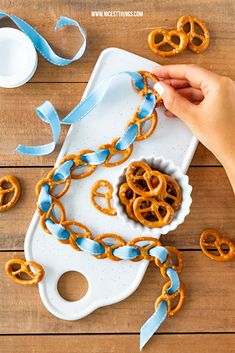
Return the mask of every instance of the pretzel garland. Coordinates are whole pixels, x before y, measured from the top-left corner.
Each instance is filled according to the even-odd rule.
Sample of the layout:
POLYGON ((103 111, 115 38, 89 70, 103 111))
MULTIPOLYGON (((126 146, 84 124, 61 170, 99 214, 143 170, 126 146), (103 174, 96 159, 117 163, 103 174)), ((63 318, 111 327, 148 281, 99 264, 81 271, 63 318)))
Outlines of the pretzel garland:
POLYGON ((142 105, 129 123, 123 136, 115 139, 110 143, 100 146, 97 151, 86 150, 72 155, 65 156, 57 166, 43 179, 36 185, 36 193, 38 197, 37 210, 40 216, 40 224, 45 232, 53 235, 63 244, 72 246, 74 250, 87 252, 99 259, 108 258, 113 261, 125 260, 136 261, 146 260, 155 262, 160 269, 162 274, 169 280, 163 290, 155 305, 155 311, 151 318, 141 327, 140 344, 141 348, 145 345, 167 316, 171 316, 181 309, 184 298, 184 291, 178 276, 182 268, 182 260, 181 255, 175 248, 161 246, 160 240, 149 237, 140 237, 126 242, 121 236, 114 234, 104 234, 94 237, 88 228, 81 223, 66 219, 66 213, 62 203, 59 199, 65 194, 69 187, 72 179, 79 179, 88 177, 100 165, 108 168, 119 165, 128 159, 133 149, 133 142, 147 138, 152 134, 157 124, 157 116, 154 108, 162 103, 160 96, 149 86, 149 80, 158 81, 155 75, 141 70, 138 74, 138 85, 134 82, 133 87, 137 93, 141 95, 144 100, 142 105), (153 121, 149 131, 143 132, 141 121, 143 125, 148 118, 153 121), (172 299, 178 297, 178 303, 173 307, 172 299), (119 160, 113 160, 118 154, 119 160), (174 260, 176 255, 177 259, 175 264, 174 260), (152 319, 155 322, 153 326, 152 319))

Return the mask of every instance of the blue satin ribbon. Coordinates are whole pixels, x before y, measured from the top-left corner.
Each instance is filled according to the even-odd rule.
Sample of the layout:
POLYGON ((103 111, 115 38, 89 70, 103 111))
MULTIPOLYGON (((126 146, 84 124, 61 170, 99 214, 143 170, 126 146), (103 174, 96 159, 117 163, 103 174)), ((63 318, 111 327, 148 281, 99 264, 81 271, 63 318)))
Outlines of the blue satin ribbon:
MULTIPOLYGON (((60 120, 58 114, 52 104, 48 101, 44 102, 41 106, 36 109, 37 114, 41 120, 50 125, 53 137, 53 142, 45 145, 37 146, 27 146, 19 145, 16 149, 17 152, 25 155, 38 156, 50 154, 55 149, 61 130, 61 125, 70 125, 78 122, 86 116, 89 112, 93 110, 98 103, 102 101, 112 81, 117 75, 124 74, 128 74, 133 81, 134 87, 138 90, 142 90, 144 83, 142 76, 137 72, 124 71, 111 76, 100 83, 98 87, 93 91, 72 110, 64 119, 60 120)), ((123 136, 117 141, 116 148, 120 150, 123 150, 129 147, 135 140, 138 134, 138 129, 136 124, 131 124, 126 130, 123 136)), ((156 96, 150 93, 145 96, 138 113, 139 118, 143 118, 152 114, 155 107, 156 101, 156 96)), ((102 152, 95 152, 92 156, 91 154, 83 159, 87 163, 98 165, 103 163, 109 154, 109 150, 105 150, 102 152)))
POLYGON ((38 205, 42 212, 47 212, 49 209, 52 203, 52 197, 49 192, 50 190, 50 186, 46 183, 43 185, 42 185, 38 200, 38 205))
POLYGON ((27 35, 32 42, 37 51, 49 62, 55 65, 60 66, 64 66, 69 64, 81 58, 85 51, 86 47, 86 34, 84 30, 77 21, 74 20, 67 17, 61 17, 57 23, 55 29, 56 30, 64 26, 73 26, 77 27, 81 34, 83 38, 83 43, 82 45, 74 57, 70 59, 63 58, 57 55, 52 49, 46 40, 31 26, 26 22, 17 16, 8 14, 0 11, 0 19, 4 17, 10 18, 23 33, 27 35))

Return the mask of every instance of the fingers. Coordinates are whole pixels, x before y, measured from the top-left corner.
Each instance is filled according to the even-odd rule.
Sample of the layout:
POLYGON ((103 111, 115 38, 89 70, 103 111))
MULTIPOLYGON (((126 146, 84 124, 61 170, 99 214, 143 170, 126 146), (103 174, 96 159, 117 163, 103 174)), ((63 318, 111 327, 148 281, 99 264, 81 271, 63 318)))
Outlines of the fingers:
MULTIPOLYGON (((167 110, 171 112, 174 115, 179 117, 186 122, 188 122, 192 121, 194 117, 197 113, 198 107, 193 104, 189 100, 179 93, 172 87, 161 81, 162 82, 159 82, 154 85, 154 89, 158 92, 163 100, 165 106, 167 110)), ((188 90, 185 92, 186 88, 180 90, 184 90, 184 94, 185 94, 192 97, 196 95, 199 99, 200 98, 198 92, 188 90)))
POLYGON ((173 79, 164 79, 163 81, 167 84, 172 86, 173 87, 177 89, 178 88, 185 88, 190 86, 188 81, 187 80, 173 79))
POLYGON ((201 102, 204 98, 204 96, 201 90, 196 88, 190 87, 186 87, 188 88, 183 88, 177 89, 177 92, 181 95, 187 99, 191 102, 201 102))
MULTIPOLYGON (((170 111, 166 109, 165 111, 165 115, 170 118, 174 118, 177 116, 175 115, 170 111)), ((195 105, 197 105, 201 103, 198 101, 193 101, 195 102, 191 102, 195 105)))
POLYGON ((203 90, 207 88, 209 85, 213 85, 217 79, 218 75, 198 66, 189 64, 190 65, 184 64, 180 65, 171 65, 156 67, 153 69, 153 73, 158 77, 166 79, 170 79, 187 80, 191 86, 195 87, 199 87, 203 90))

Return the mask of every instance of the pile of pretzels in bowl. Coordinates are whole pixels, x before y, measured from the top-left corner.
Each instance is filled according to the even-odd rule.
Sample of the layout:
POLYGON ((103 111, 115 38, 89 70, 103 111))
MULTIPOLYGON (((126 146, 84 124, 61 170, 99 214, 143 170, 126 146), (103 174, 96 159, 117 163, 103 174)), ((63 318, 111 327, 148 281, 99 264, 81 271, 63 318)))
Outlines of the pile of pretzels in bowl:
POLYGON ((192 188, 188 183, 188 177, 182 173, 179 167, 175 166, 173 162, 161 157, 142 158, 137 161, 132 161, 119 177, 115 186, 114 199, 114 203, 117 210, 117 214, 122 218, 125 223, 129 223, 133 228, 147 234, 158 236, 176 228, 179 224, 183 222, 186 215, 189 213, 192 200, 190 195, 192 188))

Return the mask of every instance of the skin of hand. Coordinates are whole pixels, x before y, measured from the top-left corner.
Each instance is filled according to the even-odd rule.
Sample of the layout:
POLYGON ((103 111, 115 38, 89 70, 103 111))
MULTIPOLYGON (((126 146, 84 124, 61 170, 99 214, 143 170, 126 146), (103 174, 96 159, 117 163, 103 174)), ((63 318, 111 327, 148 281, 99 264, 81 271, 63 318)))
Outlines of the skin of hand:
POLYGON ((169 117, 179 116, 198 138, 218 159, 223 165, 228 175, 235 194, 235 83, 230 78, 218 75, 198 66, 189 64, 189 65, 184 64, 182 65, 171 65, 154 68, 153 73, 161 80, 154 85, 154 89, 160 94, 163 100, 166 110, 165 114, 169 117))

